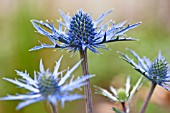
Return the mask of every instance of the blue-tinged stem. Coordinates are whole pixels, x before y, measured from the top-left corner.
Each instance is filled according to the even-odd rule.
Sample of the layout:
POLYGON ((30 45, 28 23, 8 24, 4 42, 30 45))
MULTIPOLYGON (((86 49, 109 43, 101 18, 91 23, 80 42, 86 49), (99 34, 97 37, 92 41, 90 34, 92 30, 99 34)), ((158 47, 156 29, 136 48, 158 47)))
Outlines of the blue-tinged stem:
POLYGON ((152 82, 152 84, 147 96, 141 109, 140 113, 145 113, 147 106, 150 100, 155 88, 157 84, 152 82))
MULTIPOLYGON (((92 96, 90 84, 90 79, 87 79, 86 81, 87 83, 84 88, 85 100, 86 109, 86 113, 93 113, 92 98, 92 96)), ((81 50, 80 51, 80 58, 83 59, 82 64, 81 62, 82 68, 82 72, 84 76, 89 75, 88 65, 87 54, 87 48, 85 51, 81 50)))
POLYGON ((56 106, 51 103, 50 102, 51 112, 52 113, 58 113, 56 106))

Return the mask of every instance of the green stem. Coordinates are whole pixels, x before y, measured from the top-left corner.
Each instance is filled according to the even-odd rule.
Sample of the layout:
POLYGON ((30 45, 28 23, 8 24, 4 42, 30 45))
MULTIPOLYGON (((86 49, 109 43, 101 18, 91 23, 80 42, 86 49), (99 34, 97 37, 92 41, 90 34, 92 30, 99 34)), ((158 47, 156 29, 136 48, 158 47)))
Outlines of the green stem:
MULTIPOLYGON (((93 113, 92 98, 92 96, 90 84, 90 79, 87 79, 86 81, 87 83, 84 87, 85 101, 86 109, 86 113, 93 113)), ((84 76, 89 75, 88 66, 87 54, 87 50, 83 51, 84 50, 80 50, 80 58, 83 59, 82 64, 81 62, 82 68, 82 73, 84 76)))
POLYGON ((121 102, 124 113, 127 113, 126 110, 125 102, 121 102))
POLYGON ((58 113, 56 106, 51 103, 49 103, 51 108, 51 113, 58 113))
POLYGON ((152 84, 147 96, 147 98, 145 100, 141 110, 140 113, 145 113, 147 106, 150 100, 155 88, 157 84, 152 82, 152 84))

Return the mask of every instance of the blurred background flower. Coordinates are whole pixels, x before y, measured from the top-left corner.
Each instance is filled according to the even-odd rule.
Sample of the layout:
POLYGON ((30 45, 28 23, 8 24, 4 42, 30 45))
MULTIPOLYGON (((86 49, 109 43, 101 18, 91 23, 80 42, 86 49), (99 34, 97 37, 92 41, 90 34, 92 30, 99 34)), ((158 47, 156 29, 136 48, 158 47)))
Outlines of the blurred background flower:
MULTIPOLYGON (((143 0, 118 0, 120 1, 114 0, 76 0, 72 1, 64 0, 61 1, 57 0, 53 0, 49 1, 45 0, 38 1, 32 0, 26 1, 0 0, 0 78, 6 77, 11 78, 16 78, 15 70, 22 70, 27 69, 32 76, 34 70, 38 70, 39 61, 41 57, 48 68, 49 66, 51 70, 54 65, 54 62, 63 54, 65 59, 65 63, 63 62, 61 67, 73 66, 79 59, 76 54, 70 58, 71 53, 59 51, 55 52, 53 49, 49 50, 45 49, 38 51, 29 52, 28 50, 34 46, 39 44, 37 40, 44 42, 50 43, 47 38, 34 32, 35 30, 31 24, 30 20, 34 19, 39 20, 53 20, 56 27, 58 23, 54 21, 62 16, 59 15, 58 8, 65 12, 70 12, 70 15, 74 15, 77 10, 82 9, 86 12, 92 12, 94 19, 97 19, 101 12, 105 12, 113 8, 113 12, 106 17, 104 21, 105 23, 111 19, 117 23, 126 20, 131 23, 135 23, 139 21, 143 22, 141 25, 132 31, 127 32, 127 35, 136 38, 140 39, 140 41, 120 43, 112 43, 108 44, 112 50, 106 51, 101 49, 102 55, 96 55, 89 51, 89 64, 90 72, 97 76, 91 80, 92 84, 100 86, 106 89, 111 85, 118 86, 123 85, 123 81, 126 77, 127 74, 132 75, 131 79, 134 84, 140 75, 140 74, 136 72, 125 62, 120 59, 116 51, 125 51, 125 48, 130 48, 137 52, 140 55, 144 55, 154 59, 157 55, 157 51, 161 50, 164 55, 167 59, 167 62, 170 62, 169 41, 170 43, 170 17, 169 13, 170 9, 170 0, 149 0, 151 1, 143 0)), ((170 104, 170 99, 169 92, 163 90, 163 88, 157 87, 156 91, 146 112, 147 113, 161 113, 159 112, 169 113, 170 109, 168 105, 170 104)), ((15 107, 18 103, 18 101, 9 102, 7 101, 0 101, 0 113, 28 113, 32 112, 37 113, 46 113, 45 109, 48 109, 44 103, 45 108, 41 106, 41 102, 30 106, 19 111, 15 111, 15 107)), ((109 100, 93 93, 94 105, 94 113, 113 113, 112 109, 113 105, 109 101, 109 100)), ((68 111, 71 113, 85 113, 84 103, 83 99, 72 103, 66 103, 65 108, 60 110, 60 113, 64 113, 68 111)), ((145 83, 132 102, 133 113, 138 112, 147 90, 148 83, 145 83)), ((0 79, 0 97, 4 96, 9 92, 14 94, 17 92, 23 93, 26 91, 14 87, 12 84, 7 84, 4 80, 0 79)), ((76 71, 75 75, 81 75, 81 72, 76 71)))
POLYGON ((54 110, 53 113, 56 109, 55 108, 60 100, 61 102, 61 104, 63 108, 66 101, 71 101, 80 99, 84 98, 84 95, 76 94, 72 94, 71 92, 76 89, 81 89, 82 86, 86 85, 86 80, 94 76, 95 75, 92 75, 80 76, 75 79, 73 75, 71 74, 74 72, 81 62, 81 60, 70 69, 68 68, 67 70, 59 71, 60 64, 62 57, 56 62, 53 72, 50 72, 49 69, 44 69, 44 66, 41 59, 40 62, 40 71, 38 72, 35 71, 34 74, 34 78, 31 78, 27 72, 16 71, 18 76, 23 77, 19 79, 17 79, 3 78, 3 79, 16 85, 20 88, 27 89, 25 90, 30 91, 26 93, 28 94, 20 94, 16 93, 15 95, 10 95, 8 94, 7 96, 0 98, 0 100, 23 100, 23 102, 19 103, 17 107, 16 106, 16 110, 19 110, 29 105, 37 102, 46 100, 52 106, 54 110), (64 71, 66 73, 63 75, 64 71))

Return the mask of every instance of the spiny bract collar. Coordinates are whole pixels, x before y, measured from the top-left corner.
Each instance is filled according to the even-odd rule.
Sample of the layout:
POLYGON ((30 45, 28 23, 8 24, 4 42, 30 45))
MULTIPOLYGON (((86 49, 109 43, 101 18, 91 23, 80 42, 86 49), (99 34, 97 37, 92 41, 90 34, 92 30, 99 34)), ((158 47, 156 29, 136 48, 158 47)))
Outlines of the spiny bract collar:
POLYGON ((63 18, 64 22, 60 20, 58 20, 59 24, 59 29, 55 28, 53 23, 49 23, 47 20, 46 22, 35 20, 31 20, 32 23, 37 32, 49 38, 50 40, 53 44, 44 44, 40 42, 41 46, 35 46, 34 48, 30 49, 30 51, 34 50, 38 50, 44 48, 55 48, 68 49, 69 51, 73 51, 73 53, 78 50, 78 51, 81 50, 85 51, 88 47, 88 49, 95 53, 101 53, 96 49, 99 48, 107 49, 104 44, 105 43, 119 41, 129 41, 136 40, 133 38, 125 38, 125 33, 130 30, 138 26, 141 22, 139 22, 135 24, 124 26, 126 22, 126 21, 116 24, 113 23, 109 28, 110 21, 104 24, 102 22, 105 16, 106 17, 110 12, 111 14, 111 10, 107 11, 106 13, 102 13, 102 14, 96 21, 92 19, 92 18, 89 14, 85 13, 81 10, 77 11, 77 12, 74 16, 70 17, 60 10, 59 11, 60 13, 63 18), (42 26, 46 27, 49 31, 46 30, 41 27, 42 26))

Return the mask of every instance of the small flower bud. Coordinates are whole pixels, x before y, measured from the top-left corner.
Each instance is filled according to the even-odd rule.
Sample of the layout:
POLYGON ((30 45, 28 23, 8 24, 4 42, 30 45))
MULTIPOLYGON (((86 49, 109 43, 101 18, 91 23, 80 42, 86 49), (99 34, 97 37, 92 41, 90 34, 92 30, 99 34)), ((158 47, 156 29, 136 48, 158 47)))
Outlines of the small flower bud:
POLYGON ((119 89, 118 89, 117 93, 117 97, 119 101, 124 102, 127 100, 127 95, 125 89, 121 88, 119 89))

